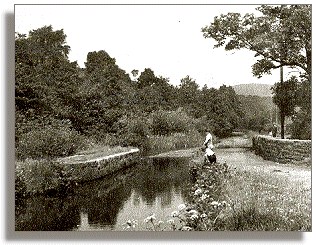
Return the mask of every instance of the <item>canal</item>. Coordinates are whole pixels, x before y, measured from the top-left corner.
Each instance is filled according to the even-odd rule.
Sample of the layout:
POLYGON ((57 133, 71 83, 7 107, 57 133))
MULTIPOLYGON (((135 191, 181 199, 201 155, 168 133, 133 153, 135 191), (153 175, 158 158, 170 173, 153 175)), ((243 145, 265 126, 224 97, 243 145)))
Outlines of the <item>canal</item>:
POLYGON ((161 228, 168 230, 167 220, 171 219, 171 213, 177 209, 179 205, 186 202, 186 190, 191 180, 189 170, 189 162, 188 158, 145 158, 134 166, 107 177, 76 186, 71 193, 64 196, 56 196, 52 197, 36 196, 22 200, 16 204, 15 226, 15 230, 20 231, 107 231, 116 231, 127 230, 126 222, 129 220, 138 222, 133 230, 151 230, 151 225, 143 220, 148 216, 155 214, 156 222, 162 221, 161 228))

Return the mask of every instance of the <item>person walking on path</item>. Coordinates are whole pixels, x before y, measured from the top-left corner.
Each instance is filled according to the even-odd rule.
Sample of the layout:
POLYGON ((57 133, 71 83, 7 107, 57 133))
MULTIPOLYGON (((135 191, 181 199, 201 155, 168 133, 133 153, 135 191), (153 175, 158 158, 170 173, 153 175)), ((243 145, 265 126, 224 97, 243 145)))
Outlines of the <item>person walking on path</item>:
POLYGON ((212 134, 208 131, 207 130, 205 140, 203 144, 206 147, 205 152, 205 156, 211 164, 212 163, 216 163, 216 156, 214 151, 212 150, 214 149, 213 140, 212 134))

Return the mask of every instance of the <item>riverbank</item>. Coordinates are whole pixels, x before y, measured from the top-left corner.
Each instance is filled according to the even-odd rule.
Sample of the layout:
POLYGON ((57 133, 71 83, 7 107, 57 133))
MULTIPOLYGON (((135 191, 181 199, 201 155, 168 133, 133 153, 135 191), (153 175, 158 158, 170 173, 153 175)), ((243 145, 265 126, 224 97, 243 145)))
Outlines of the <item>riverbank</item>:
POLYGON ((24 161, 16 162, 16 197, 17 199, 32 195, 44 194, 47 195, 55 195, 62 194, 64 195, 80 182, 93 180, 102 177, 129 166, 136 162, 136 158, 139 154, 139 149, 128 147, 103 147, 92 151, 85 151, 73 156, 63 158, 51 159, 39 159, 41 160, 28 159, 24 161))
POLYGON ((197 154, 197 149, 190 149, 181 151, 166 153, 159 155, 164 157, 177 155, 179 157, 183 156, 190 157, 196 173, 196 183, 190 193, 191 202, 187 204, 192 209, 197 210, 200 215, 194 224, 190 218, 186 222, 195 230, 260 231, 311 231, 311 166, 300 166, 288 164, 279 164, 275 162, 263 160, 262 158, 254 154, 248 146, 247 139, 239 136, 222 140, 221 142, 225 147, 216 146, 215 150, 219 164, 212 166, 202 166, 203 154, 197 154), (243 142, 242 147, 235 142, 243 142), (233 146, 229 147, 231 142, 234 142, 233 146))

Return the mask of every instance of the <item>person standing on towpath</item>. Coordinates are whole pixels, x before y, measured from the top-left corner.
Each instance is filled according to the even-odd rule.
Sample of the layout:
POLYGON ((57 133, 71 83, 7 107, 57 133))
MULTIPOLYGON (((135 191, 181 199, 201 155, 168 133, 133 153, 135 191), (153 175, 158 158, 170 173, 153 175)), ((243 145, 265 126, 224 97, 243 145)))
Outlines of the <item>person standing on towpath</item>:
POLYGON ((212 139, 213 140, 212 134, 208 131, 207 130, 205 140, 203 144, 206 147, 205 152, 205 156, 211 164, 212 163, 216 163, 216 156, 214 150, 213 152, 214 147, 213 143, 212 139))

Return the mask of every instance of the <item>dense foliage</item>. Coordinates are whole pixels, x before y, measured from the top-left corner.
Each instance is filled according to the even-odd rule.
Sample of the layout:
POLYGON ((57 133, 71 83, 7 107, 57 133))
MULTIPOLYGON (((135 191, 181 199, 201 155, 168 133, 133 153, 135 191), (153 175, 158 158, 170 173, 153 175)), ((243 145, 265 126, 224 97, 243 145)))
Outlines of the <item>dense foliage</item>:
POLYGON ((45 26, 36 30, 30 31, 28 35, 17 33, 15 42, 16 50, 16 84, 15 88, 16 100, 16 155, 18 159, 33 158, 45 158, 63 156, 73 154, 82 148, 93 140, 99 141, 103 138, 112 138, 112 144, 140 146, 145 146, 153 136, 162 137, 181 137, 185 134, 190 135, 211 130, 220 137, 229 135, 239 124, 243 115, 237 95, 231 87, 222 86, 218 89, 210 88, 205 86, 201 89, 194 79, 188 76, 182 79, 178 87, 171 85, 169 78, 157 77, 152 69, 147 68, 138 75, 138 70, 132 70, 133 78, 117 65, 115 59, 104 50, 89 52, 85 64, 85 68, 80 68, 76 62, 71 62, 68 58, 70 48, 66 43, 66 36, 63 30, 53 30, 52 26, 45 26))
POLYGON ((260 132, 261 133, 269 131, 272 121, 275 121, 276 117, 276 109, 271 97, 248 96, 240 95, 239 94, 238 99, 240 100, 242 108, 246 108, 244 110, 243 120, 240 127, 247 129, 260 132))
MULTIPOLYGON (((224 46, 227 51, 232 50, 247 49, 254 52, 254 56, 258 58, 256 62, 252 67, 253 74, 259 78, 264 74, 271 74, 271 70, 281 68, 281 73, 283 73, 283 67, 295 68, 299 71, 301 83, 309 84, 309 88, 305 87, 310 90, 312 69, 311 68, 312 57, 311 38, 311 5, 263 5, 257 8, 260 13, 259 15, 247 14, 243 16, 239 13, 229 13, 225 15, 216 16, 211 24, 201 29, 205 38, 211 38, 216 41, 215 48, 224 46)), ((281 123, 281 137, 284 137, 284 125, 285 117, 294 115, 293 101, 299 99, 294 97, 293 89, 298 91, 297 86, 292 82, 296 79, 291 78, 287 84, 283 85, 277 85, 274 89, 275 97, 274 101, 279 106, 281 123)), ((308 120, 311 116, 311 110, 301 105, 302 110, 301 117, 293 117, 294 120, 308 120), (306 115, 305 119, 302 115, 306 115)), ((291 133, 300 139, 299 133, 296 131, 291 133)), ((294 121, 294 124, 301 124, 304 122, 294 121)), ((282 74, 280 83, 283 83, 282 74)), ((311 131, 307 127, 306 131, 311 131)))

